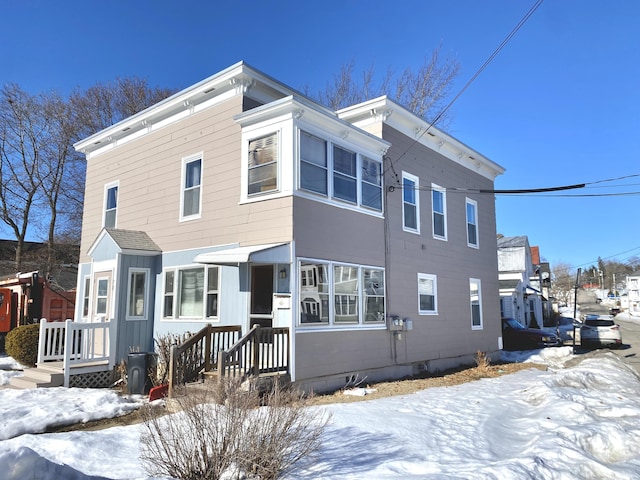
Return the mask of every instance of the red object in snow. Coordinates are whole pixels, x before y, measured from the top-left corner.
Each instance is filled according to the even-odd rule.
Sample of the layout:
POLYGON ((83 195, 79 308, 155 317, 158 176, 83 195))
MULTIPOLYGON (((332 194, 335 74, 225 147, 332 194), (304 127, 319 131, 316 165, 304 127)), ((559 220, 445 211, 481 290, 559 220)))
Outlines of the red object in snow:
POLYGON ((157 386, 151 388, 149 392, 149 401, 152 401, 164 398, 168 396, 168 384, 166 384, 157 386))

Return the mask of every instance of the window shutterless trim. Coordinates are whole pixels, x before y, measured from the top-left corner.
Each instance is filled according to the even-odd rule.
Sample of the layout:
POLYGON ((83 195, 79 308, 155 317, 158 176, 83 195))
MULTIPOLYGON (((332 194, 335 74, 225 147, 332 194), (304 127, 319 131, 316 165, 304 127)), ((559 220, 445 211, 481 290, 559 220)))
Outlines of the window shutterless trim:
POLYGON ((432 228, 433 238, 441 240, 447 240, 447 218, 446 195, 446 189, 437 185, 432 183, 431 187, 432 189, 432 228), (436 210, 436 207, 434 199, 436 194, 441 194, 442 203, 442 210, 436 210), (436 220, 437 216, 442 216, 442 234, 436 232, 436 220))
POLYGON ((465 205, 466 222, 467 232, 467 245, 472 248, 479 248, 479 241, 478 210, 477 203, 474 199, 466 198, 465 205), (469 214, 469 207, 473 208, 473 222, 470 221, 469 214), (475 242, 470 241, 472 240, 470 233, 472 230, 471 229, 472 226, 475 237, 475 242))
POLYGON ((146 268, 130 267, 128 270, 127 293, 126 303, 125 318, 128 321, 145 320, 149 319, 149 309, 150 269, 146 268), (132 279, 135 274, 144 274, 143 309, 143 315, 132 315, 130 310, 131 304, 131 297, 132 279))
POLYGON ((180 193, 180 205, 179 220, 182 222, 197 219, 201 217, 202 209, 203 187, 203 177, 204 169, 203 152, 198 153, 182 158, 180 193), (188 165, 200 161, 200 167, 198 183, 188 187, 186 186, 187 178, 187 169, 188 165), (191 213, 185 215, 185 197, 187 193, 195 191, 197 188, 198 192, 197 207, 197 212, 191 213))
POLYGON ((438 315, 437 285, 437 276, 432 274, 418 273, 417 276, 418 283, 417 287, 418 297, 418 315, 438 315), (428 310, 421 308, 421 295, 429 296, 433 296, 433 309, 428 310), (427 280, 431 281, 432 289, 433 291, 431 295, 421 292, 421 284, 420 280, 427 280))
POLYGON ((404 171, 402 173, 402 219, 403 231, 420 234, 420 212, 419 189, 419 178, 404 171), (407 225, 407 220, 412 213, 415 226, 411 225, 407 225))
POLYGON ((470 303, 471 325, 472 330, 482 330, 483 328, 482 298, 481 280, 476 278, 469 278, 470 294, 470 303), (474 306, 477 306, 477 308, 479 323, 478 325, 474 325, 474 306), (474 283, 477 287, 477 299, 474 299, 474 283), (474 301, 477 302, 474 305, 474 301))
POLYGON ((116 228, 117 224, 117 210, 119 198, 118 199, 119 189, 119 181, 115 181, 104 185, 104 195, 102 217, 102 226, 105 227, 116 228), (113 224, 107 225, 107 218, 113 216, 113 224), (110 193, 114 191, 114 196, 112 199, 110 193), (109 205, 113 201, 114 205, 109 205))

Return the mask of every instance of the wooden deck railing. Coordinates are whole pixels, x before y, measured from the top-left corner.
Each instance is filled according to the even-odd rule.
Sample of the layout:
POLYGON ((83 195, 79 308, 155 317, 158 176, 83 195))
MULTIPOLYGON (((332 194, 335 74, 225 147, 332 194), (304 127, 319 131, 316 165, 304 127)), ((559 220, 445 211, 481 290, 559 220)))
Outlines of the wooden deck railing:
POLYGON ((236 376, 245 377, 251 375, 257 376, 265 373, 288 372, 289 368, 289 329, 284 327, 275 328, 260 327, 256 324, 252 330, 229 349, 219 354, 217 368, 219 376, 236 376))
POLYGON ((43 318, 40 322, 39 342, 37 363, 42 364, 48 362, 63 362, 63 368, 65 376, 65 386, 68 386, 69 376, 72 368, 91 364, 102 363, 106 364, 108 369, 113 367, 114 363, 110 350, 111 344, 111 321, 104 321, 88 323, 84 322, 75 322, 69 319, 64 322, 49 322, 43 318))
POLYGON ((169 395, 171 396, 175 387, 196 380, 202 371, 208 371, 217 365, 219 352, 227 349, 239 340, 241 333, 241 326, 213 326, 209 324, 180 345, 171 346, 168 381, 169 385, 169 395))

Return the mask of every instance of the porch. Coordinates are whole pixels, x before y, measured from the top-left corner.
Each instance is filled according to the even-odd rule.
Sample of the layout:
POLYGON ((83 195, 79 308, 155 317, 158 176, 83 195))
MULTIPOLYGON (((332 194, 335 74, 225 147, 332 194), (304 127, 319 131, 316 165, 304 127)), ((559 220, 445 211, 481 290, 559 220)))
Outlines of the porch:
POLYGON ((61 386, 96 387, 112 383, 113 368, 115 364, 115 357, 110 350, 114 342, 111 336, 115 333, 112 327, 112 321, 104 320, 95 323, 77 322, 68 319, 64 322, 52 322, 42 319, 40 323, 38 355, 35 368, 26 369, 24 376, 11 378, 10 385, 19 388, 32 388, 61 386))

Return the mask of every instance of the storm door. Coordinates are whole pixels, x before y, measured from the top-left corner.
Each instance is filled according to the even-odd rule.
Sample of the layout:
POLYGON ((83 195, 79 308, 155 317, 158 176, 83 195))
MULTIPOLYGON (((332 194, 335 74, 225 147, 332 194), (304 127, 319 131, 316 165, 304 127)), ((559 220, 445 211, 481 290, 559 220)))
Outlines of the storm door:
POLYGON ((250 311, 250 328, 257 324, 263 327, 271 327, 273 322, 274 269, 272 265, 251 265, 251 288, 250 311))

